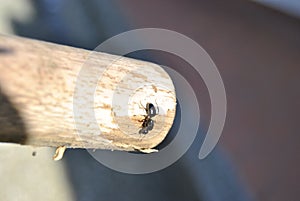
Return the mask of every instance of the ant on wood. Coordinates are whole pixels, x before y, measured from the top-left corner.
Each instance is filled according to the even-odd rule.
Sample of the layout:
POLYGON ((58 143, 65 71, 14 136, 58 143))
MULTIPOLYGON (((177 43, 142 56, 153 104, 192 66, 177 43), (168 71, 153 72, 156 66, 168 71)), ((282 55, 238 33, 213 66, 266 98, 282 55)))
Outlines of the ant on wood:
POLYGON ((139 131, 139 134, 146 134, 151 130, 153 129, 154 125, 154 120, 150 119, 153 117, 157 115, 159 111, 158 107, 156 112, 156 110, 155 106, 151 103, 147 103, 146 106, 146 108, 144 108, 147 114, 145 115, 143 120, 140 120, 141 123, 142 121, 142 127, 139 131))

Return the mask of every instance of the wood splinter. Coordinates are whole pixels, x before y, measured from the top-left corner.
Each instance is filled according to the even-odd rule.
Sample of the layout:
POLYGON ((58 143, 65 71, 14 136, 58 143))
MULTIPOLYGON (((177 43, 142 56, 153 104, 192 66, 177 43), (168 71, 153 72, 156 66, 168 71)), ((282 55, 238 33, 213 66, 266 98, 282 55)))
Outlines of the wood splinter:
POLYGON ((66 146, 61 146, 57 148, 53 157, 53 160, 56 161, 61 160, 63 157, 64 153, 66 149, 66 146))

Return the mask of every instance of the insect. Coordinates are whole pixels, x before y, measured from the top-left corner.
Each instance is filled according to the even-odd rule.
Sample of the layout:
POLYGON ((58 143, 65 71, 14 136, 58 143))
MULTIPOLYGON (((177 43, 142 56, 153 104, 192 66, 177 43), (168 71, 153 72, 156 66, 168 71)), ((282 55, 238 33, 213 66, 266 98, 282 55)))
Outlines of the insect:
POLYGON ((146 108, 144 108, 147 114, 145 116, 144 114, 144 119, 139 122, 142 122, 142 127, 139 131, 139 134, 146 134, 151 130, 153 129, 154 125, 154 120, 152 119, 151 118, 157 115, 158 109, 157 112, 155 106, 151 103, 147 103, 146 106, 146 108))

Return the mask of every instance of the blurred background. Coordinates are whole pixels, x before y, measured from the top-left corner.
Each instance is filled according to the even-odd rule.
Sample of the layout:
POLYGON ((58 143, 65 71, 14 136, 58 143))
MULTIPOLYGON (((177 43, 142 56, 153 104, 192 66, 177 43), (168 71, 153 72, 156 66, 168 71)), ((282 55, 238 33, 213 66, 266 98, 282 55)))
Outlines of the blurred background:
MULTIPOLYGON (((201 118, 199 134, 188 152, 178 161, 166 169, 146 175, 128 175, 111 170, 97 162, 84 150, 67 150, 64 159, 58 162, 52 161, 53 149, 28 147, 8 144, 0 144, 0 200, 126 200, 209 200, 213 201, 256 200, 270 201, 289 200, 299 200, 300 158, 298 150, 300 143, 299 127, 300 99, 300 54, 300 0, 274 0, 242 1, 238 0, 210 1, 188 0, 184 1, 158 0, 148 1, 126 0, 120 1, 72 0, 18 0, 10 1, 0 0, 0 33, 17 35, 92 50, 103 41, 119 33, 133 29, 150 27, 169 29, 184 34, 199 43, 209 54, 217 66, 223 79, 226 90, 228 103, 226 124, 218 145, 210 155, 203 160, 198 160, 197 156, 210 120, 210 102, 207 89, 201 78, 196 76, 192 71, 181 72, 194 88, 200 101, 201 118)), ((179 69, 184 67, 191 68, 183 60, 167 53, 152 51, 141 51, 128 56, 158 63, 179 69)))

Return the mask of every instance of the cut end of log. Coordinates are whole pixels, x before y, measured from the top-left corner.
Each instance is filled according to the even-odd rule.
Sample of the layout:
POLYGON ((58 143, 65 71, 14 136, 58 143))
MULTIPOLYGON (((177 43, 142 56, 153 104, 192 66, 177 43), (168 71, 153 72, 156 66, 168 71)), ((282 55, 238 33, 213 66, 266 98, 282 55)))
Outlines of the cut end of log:
POLYGON ((96 119, 100 126, 101 134, 107 139, 111 140, 113 145, 131 150, 143 150, 150 149, 158 145, 166 136, 175 118, 176 100, 175 90, 171 79, 167 73, 158 65, 152 63, 126 58, 120 58, 107 68, 103 76, 108 77, 104 83, 111 82, 112 92, 107 89, 103 90, 103 79, 100 79, 95 94, 95 107, 96 119), (151 103, 154 107, 157 114, 150 118, 154 126, 144 134, 141 131, 145 125, 143 123, 147 115, 146 106, 151 103), (104 112, 109 112, 110 116, 103 116, 104 112), (113 79, 110 80, 109 75, 114 75, 113 79), (108 97, 104 100, 102 97, 108 97), (127 65, 123 66, 125 62, 127 65))

